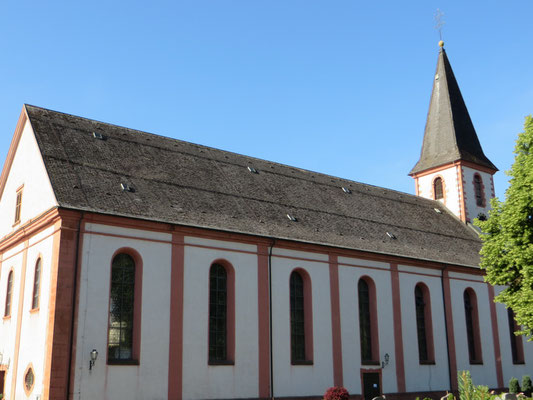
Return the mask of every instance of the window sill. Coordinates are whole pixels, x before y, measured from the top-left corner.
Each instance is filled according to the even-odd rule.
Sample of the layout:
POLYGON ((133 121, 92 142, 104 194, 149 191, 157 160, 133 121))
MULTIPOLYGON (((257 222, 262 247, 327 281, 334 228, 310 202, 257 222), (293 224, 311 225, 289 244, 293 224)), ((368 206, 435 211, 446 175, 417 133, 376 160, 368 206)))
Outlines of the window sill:
POLYGON ((6 315, 8 316, 4 316, 3 318, 4 322, 6 320, 10 320, 11 319, 11 315, 6 315))
POLYGON ((292 363, 290 364, 295 365, 313 365, 313 361, 311 360, 295 360, 290 362, 292 363))
POLYGON ((434 365, 436 364, 434 360, 420 360, 419 363, 421 365, 434 365))
POLYGON ((235 362, 232 360, 208 360, 208 365, 216 366, 225 365, 231 365, 229 366, 235 365, 235 362))
POLYGON ((473 365, 483 365, 483 361, 481 360, 470 360, 470 364, 473 365))
POLYGON ((140 364, 139 361, 140 360, 130 359, 127 359, 123 360, 108 360, 107 363, 109 365, 117 365, 136 366, 140 364))
POLYGON ((525 361, 521 360, 517 361, 513 361, 513 365, 525 365, 525 361))
POLYGON ((38 313, 40 309, 38 306, 37 308, 31 309, 28 311, 33 314, 34 313, 38 313))
POLYGON ((363 365, 370 365, 377 366, 381 365, 379 361, 365 360, 364 360, 360 363, 363 365))

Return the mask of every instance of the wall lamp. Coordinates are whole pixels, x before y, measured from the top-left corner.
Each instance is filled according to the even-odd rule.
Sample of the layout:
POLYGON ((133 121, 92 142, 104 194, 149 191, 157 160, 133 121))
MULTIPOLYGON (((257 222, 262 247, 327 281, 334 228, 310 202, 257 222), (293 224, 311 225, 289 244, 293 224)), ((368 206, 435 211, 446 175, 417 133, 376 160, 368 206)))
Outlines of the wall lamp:
POLYGON ((93 367, 98 356, 98 351, 95 349, 93 349, 90 353, 90 359, 89 366, 89 370, 92 370, 92 366, 93 367))
POLYGON ((383 368, 389 364, 389 359, 390 357, 388 353, 387 352, 384 356, 384 360, 382 362, 382 368, 383 368))

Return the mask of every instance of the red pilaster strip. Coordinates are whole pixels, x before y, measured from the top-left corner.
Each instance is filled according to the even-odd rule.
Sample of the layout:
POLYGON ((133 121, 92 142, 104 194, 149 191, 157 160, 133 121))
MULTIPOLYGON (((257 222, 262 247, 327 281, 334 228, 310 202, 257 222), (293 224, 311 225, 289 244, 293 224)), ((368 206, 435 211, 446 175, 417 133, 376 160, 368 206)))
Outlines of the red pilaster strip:
POLYGON ((446 326, 448 338, 448 351, 451 379, 451 390, 455 391, 458 389, 457 376, 457 367, 455 347, 454 331, 452 310, 451 297, 450 283, 448 271, 444 269, 443 273, 443 277, 444 299, 446 311, 446 326))
POLYGON ((401 305, 400 296, 399 273, 397 264, 390 264, 391 268, 391 282, 392 290, 393 312, 394 332, 395 354, 397 389, 398 392, 406 392, 404 363, 403 342, 402 328, 401 305))
POLYGON ((258 349, 259 353, 258 358, 258 363, 259 379, 258 384, 259 398, 270 398, 270 356, 269 349, 270 345, 269 322, 269 285, 268 262, 268 249, 266 245, 258 245, 258 332, 258 349))
POLYGON ((501 357, 501 353, 499 335, 495 302, 494 301, 494 288, 491 284, 487 284, 488 288, 490 308, 492 330, 493 338, 495 359, 498 387, 500 388, 504 387, 502 366, 501 357))
POLYGON ((342 348, 341 333, 339 289, 338 264, 338 256, 329 254, 329 261, 330 292, 332 335, 333 370, 334 386, 343 386, 342 348))
POLYGON ((173 233, 172 237, 171 270, 170 319, 169 360, 168 395, 168 400, 182 400, 182 381, 183 359, 183 306, 184 296, 184 239, 183 235, 173 233))

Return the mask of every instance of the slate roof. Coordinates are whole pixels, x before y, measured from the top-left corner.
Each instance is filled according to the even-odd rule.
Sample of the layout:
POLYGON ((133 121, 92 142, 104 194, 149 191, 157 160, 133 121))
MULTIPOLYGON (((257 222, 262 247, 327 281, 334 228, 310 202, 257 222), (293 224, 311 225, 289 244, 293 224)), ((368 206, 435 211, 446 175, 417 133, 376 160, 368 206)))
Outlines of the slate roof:
POLYGON ((410 175, 435 167, 460 160, 468 161, 497 171, 496 167, 484 154, 447 56, 445 51, 442 47, 439 53, 437 67, 426 124, 422 149, 420 159, 411 171, 410 175))
POLYGON ((45 164, 54 191, 60 207, 169 223, 297 241, 476 267, 479 261, 480 242, 475 232, 460 221, 438 202, 403 193, 169 138, 27 105, 26 110, 45 164), (132 186, 135 192, 122 191, 121 182, 132 186), (95 139, 93 132, 104 134, 105 140, 95 139), (294 216, 298 221, 289 221, 287 214, 294 216), (341 187, 347 187, 352 193, 345 193, 341 187), (392 233, 397 239, 391 239, 386 232, 392 233), (257 173, 250 172, 248 167, 256 168, 257 173), (439 215, 433 208, 443 210, 439 215))

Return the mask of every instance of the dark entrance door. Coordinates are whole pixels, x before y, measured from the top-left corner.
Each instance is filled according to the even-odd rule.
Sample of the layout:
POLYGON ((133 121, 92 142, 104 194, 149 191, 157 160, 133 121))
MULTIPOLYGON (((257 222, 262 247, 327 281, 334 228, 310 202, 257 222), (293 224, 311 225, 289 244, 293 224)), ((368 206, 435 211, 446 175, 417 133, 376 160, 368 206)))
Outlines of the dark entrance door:
MULTIPOLYGON (((0 371, 0 396, 2 396, 4 395, 4 391, 5 375, 5 371, 0 371)), ((4 398, 2 397, 0 397, 0 398, 4 398)))
POLYGON ((380 378, 379 373, 363 373, 363 392, 364 400, 370 400, 376 397, 381 395, 380 382, 380 378))

